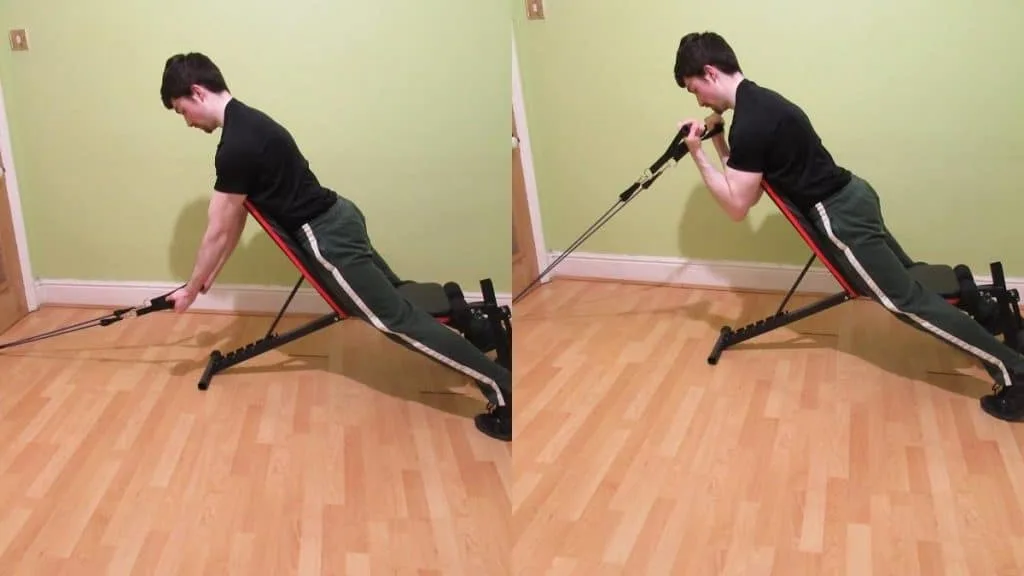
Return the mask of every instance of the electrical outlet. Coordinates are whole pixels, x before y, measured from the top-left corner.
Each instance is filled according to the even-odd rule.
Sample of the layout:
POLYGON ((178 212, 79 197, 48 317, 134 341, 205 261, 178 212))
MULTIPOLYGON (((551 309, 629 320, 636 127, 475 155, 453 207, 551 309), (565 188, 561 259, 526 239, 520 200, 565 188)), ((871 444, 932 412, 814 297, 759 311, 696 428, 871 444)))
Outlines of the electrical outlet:
POLYGON ((543 0, 526 0, 528 19, 533 20, 541 20, 545 18, 543 0))
POLYGON ((14 51, 28 50, 28 44, 26 31, 23 29, 14 29, 9 32, 11 48, 14 51))

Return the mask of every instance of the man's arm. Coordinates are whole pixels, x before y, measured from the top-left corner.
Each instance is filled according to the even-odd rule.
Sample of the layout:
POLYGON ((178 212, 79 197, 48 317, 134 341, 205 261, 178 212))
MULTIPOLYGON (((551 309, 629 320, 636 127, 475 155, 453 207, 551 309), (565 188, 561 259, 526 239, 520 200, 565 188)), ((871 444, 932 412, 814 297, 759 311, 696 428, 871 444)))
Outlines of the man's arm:
MULTIPOLYGON (((730 154, 724 130, 711 138, 723 168, 727 166, 730 154)), ((706 118, 704 123, 707 130, 712 130, 718 125, 724 125, 724 121, 721 115, 717 113, 713 113, 706 118)))
POLYGON ((722 166, 723 168, 727 167, 730 154, 730 152, 726 141, 724 132, 721 132, 712 137, 712 141, 714 145, 722 166))
POLYGON ((237 215, 238 221, 232 223, 231 232, 228 236, 229 242, 220 259, 213 271, 202 285, 201 290, 201 294, 209 290, 236 247, 241 235, 244 230, 248 215, 247 211, 243 209, 237 215))
POLYGON ((242 194, 234 194, 215 191, 211 199, 208 212, 208 225, 202 241, 192 275, 186 287, 195 294, 205 290, 222 267, 235 247, 243 229, 247 213, 244 203, 246 196, 242 194))
POLYGON ((723 158, 724 174, 712 166, 699 142, 691 148, 691 154, 705 183, 719 204, 733 221, 742 221, 746 216, 750 208, 759 201, 762 191, 762 174, 758 172, 739 171, 727 166, 728 154, 723 158))

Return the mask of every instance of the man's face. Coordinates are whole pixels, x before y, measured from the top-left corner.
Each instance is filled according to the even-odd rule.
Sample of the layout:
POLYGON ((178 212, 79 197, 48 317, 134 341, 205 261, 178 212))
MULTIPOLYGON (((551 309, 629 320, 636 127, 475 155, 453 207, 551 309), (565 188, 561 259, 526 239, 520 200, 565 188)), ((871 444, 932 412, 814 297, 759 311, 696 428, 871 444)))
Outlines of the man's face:
POLYGON ((212 133, 216 127, 216 123, 212 115, 206 108, 203 101, 194 94, 187 97, 182 97, 172 100, 173 109, 184 118, 187 125, 202 130, 207 133, 212 133))
POLYGON ((718 114, 722 114, 725 110, 724 102, 717 83, 711 81, 707 75, 697 77, 689 77, 683 80, 688 92, 694 95, 699 106, 708 108, 718 114))

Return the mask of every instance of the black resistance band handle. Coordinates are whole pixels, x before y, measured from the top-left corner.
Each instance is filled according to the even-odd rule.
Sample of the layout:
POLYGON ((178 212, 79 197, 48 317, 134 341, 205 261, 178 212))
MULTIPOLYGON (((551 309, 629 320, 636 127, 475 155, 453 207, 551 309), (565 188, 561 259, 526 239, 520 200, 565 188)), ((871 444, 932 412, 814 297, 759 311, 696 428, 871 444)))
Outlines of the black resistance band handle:
MULTIPOLYGON (((677 161, 689 151, 684 141, 689 133, 692 124, 684 124, 668 148, 663 158, 670 155, 677 161)), ((724 125, 720 123, 714 126, 711 130, 704 133, 700 136, 702 141, 707 140, 724 131, 724 125)))
MULTIPOLYGON (((685 139, 689 133, 692 124, 687 123, 683 125, 661 157, 651 164, 644 176, 620 194, 619 199, 623 202, 627 201, 641 189, 649 188, 660 176, 666 163, 670 160, 677 161, 688 153, 688 149, 685 143, 685 139)), ((709 139, 724 131, 724 125, 720 123, 700 136, 702 141, 709 139)))
POLYGON ((167 310, 174 308, 174 303, 169 298, 170 294, 165 294, 150 301, 149 305, 138 310, 138 315, 143 315, 151 312, 155 312, 167 310))
POLYGON ((153 299, 146 305, 115 310, 111 315, 100 320, 100 325, 105 326, 118 322, 125 318, 138 317, 154 312, 173 309, 174 303, 168 299, 169 293, 153 299))

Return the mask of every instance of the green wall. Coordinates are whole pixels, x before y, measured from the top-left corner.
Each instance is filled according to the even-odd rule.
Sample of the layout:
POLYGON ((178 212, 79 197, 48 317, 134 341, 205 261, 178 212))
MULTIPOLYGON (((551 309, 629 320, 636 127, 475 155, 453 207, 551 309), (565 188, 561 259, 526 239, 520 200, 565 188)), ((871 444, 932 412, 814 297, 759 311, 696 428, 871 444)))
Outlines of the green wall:
MULTIPOLYGON (((511 1, 547 248, 562 250, 588 228, 666 147, 682 118, 709 114, 673 82, 674 54, 682 34, 712 29, 724 35, 737 52, 748 77, 787 96, 804 107, 836 160, 872 182, 881 194, 888 224, 914 258, 968 265, 987 275, 989 260, 1002 259, 1009 275, 1024 276, 1024 253, 1019 225, 1024 212, 1024 188, 1015 165, 1024 158, 1024 116, 1020 102, 1024 81, 1017 72, 1024 43, 1019 31, 1024 5, 1017 2, 930 2, 903 0, 846 3, 794 0, 765 3, 734 0, 701 3, 652 0, 634 5, 608 0, 569 2, 550 0, 545 21, 527 21, 519 1, 511 1)), ((767 197, 744 223, 733 223, 718 209, 688 156, 618 214, 578 251, 796 264, 804 262, 810 252, 767 197)), ((705 148, 716 159, 710 141, 705 148)))
MULTIPOLYGON (((492 276, 499 291, 510 291, 510 167, 508 146, 510 77, 509 7, 500 1, 448 0, 441 9, 434 3, 388 0, 374 2, 297 0, 290 2, 219 0, 208 3, 186 0, 171 4, 109 0, 82 2, 9 0, 0 4, 0 19, 7 28, 27 28, 30 48, 26 53, 0 49, 0 75, 5 93, 33 269, 37 278, 124 281, 178 281, 189 275, 205 224, 205 212, 214 177, 213 156, 219 136, 187 128, 180 117, 162 107, 158 90, 165 58, 180 51, 203 51, 217 61, 236 97, 273 115, 292 132, 322 182, 362 205, 376 246, 403 276, 419 280, 460 281, 468 291, 479 291, 478 279, 492 276)), ((298 274, 251 218, 245 236, 217 282, 292 285, 298 274)))

